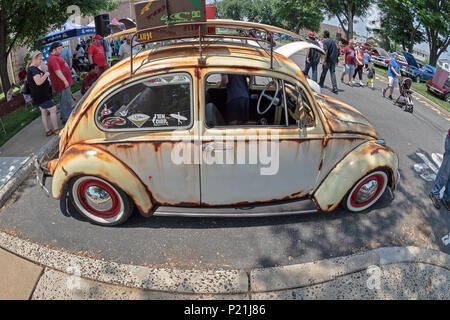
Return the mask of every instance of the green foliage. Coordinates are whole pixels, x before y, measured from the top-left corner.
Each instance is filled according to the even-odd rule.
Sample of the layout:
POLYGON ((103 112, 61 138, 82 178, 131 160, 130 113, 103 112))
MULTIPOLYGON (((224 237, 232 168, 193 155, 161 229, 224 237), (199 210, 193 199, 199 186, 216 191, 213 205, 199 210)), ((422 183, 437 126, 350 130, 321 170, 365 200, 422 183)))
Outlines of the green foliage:
POLYGON ((318 31, 320 27, 320 23, 324 17, 321 9, 322 7, 320 0, 223 0, 217 3, 218 15, 220 18, 236 20, 258 22, 284 28, 296 32, 303 28, 307 28, 314 31, 318 31))
POLYGON ((0 65, 2 84, 5 90, 9 89, 8 76, 6 71, 7 61, 7 56, 14 47, 19 46, 29 46, 33 47, 34 42, 46 34, 50 28, 55 28, 66 22, 73 12, 66 9, 74 5, 79 7, 82 16, 95 15, 102 10, 110 10, 116 7, 120 4, 120 0, 19 0, 2 0, 0 3, 0 65))
POLYGON ((400 0, 378 0, 378 6, 382 12, 381 17, 381 23, 385 28, 386 35, 390 37, 390 39, 402 45, 403 49, 412 52, 415 43, 420 43, 426 40, 422 32, 422 25, 420 21, 418 21, 416 13, 413 8, 410 1, 400 0))
POLYGON ((450 1, 446 0, 378 0, 378 3, 383 13, 383 17, 391 19, 385 20, 388 24, 389 28, 385 28, 385 32, 392 39, 411 49, 411 43, 416 43, 424 40, 428 43, 430 51, 430 64, 435 66, 440 55, 445 52, 450 44, 450 1), (420 25, 425 31, 422 35, 415 34, 413 25, 415 26, 420 25))
POLYGON ((376 0, 321 0, 322 3, 329 17, 336 17, 339 21, 341 26, 345 32, 348 39, 353 33, 353 21, 355 17, 361 17, 367 14, 369 9, 376 0))

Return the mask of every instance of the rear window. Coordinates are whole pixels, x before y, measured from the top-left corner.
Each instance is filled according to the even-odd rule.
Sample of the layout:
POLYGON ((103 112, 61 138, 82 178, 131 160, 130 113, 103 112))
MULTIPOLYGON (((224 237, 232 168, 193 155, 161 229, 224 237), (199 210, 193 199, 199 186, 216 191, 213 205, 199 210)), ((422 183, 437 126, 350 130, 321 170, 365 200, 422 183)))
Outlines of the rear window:
POLYGON ((110 95, 98 105, 95 114, 96 122, 100 129, 107 131, 159 130, 176 129, 190 126, 192 122, 192 79, 188 73, 175 73, 156 76, 132 84, 110 95))

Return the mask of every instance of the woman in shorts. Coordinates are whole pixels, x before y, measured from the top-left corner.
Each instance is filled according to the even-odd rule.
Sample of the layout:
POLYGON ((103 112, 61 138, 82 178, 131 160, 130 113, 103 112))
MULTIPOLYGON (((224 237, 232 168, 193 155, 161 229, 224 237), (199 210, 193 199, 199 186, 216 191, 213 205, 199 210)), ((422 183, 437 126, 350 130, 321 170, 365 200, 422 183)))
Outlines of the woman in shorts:
POLYGON ((35 52, 31 54, 27 69, 27 80, 33 102, 33 104, 38 105, 41 111, 42 120, 45 130, 45 135, 48 136, 59 133, 60 129, 58 128, 57 117, 57 108, 53 101, 53 95, 49 80, 48 81, 49 73, 41 70, 40 68, 42 61, 42 54, 39 52, 35 52), (47 117, 49 113, 54 130, 49 129, 47 117))

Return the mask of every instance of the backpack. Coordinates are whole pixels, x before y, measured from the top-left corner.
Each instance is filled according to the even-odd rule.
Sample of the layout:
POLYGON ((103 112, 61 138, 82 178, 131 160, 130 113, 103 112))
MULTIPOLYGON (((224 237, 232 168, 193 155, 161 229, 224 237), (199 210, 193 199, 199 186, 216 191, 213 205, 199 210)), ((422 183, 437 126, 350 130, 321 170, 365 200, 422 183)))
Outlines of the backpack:
MULTIPOLYGON (((310 63, 317 62, 321 61, 320 60, 320 56, 319 51, 318 51, 314 49, 310 49, 309 56, 308 56, 310 63)), ((309 42, 320 47, 318 43, 316 41, 312 40, 309 41, 309 42)))

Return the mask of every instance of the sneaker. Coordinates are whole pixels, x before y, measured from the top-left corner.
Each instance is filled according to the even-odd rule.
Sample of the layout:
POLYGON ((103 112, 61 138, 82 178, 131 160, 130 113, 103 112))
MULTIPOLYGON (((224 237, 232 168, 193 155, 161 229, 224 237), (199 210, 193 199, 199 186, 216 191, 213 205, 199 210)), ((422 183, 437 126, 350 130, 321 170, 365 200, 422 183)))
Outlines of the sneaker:
POLYGON ((442 199, 442 204, 443 202, 444 206, 447 210, 448 211, 450 211, 450 201, 449 201, 442 199))
POLYGON ((389 99, 392 100, 393 100, 393 99, 392 95, 389 95, 389 99))
POLYGON ((383 97, 385 97, 386 89, 387 88, 383 89, 383 97))
POLYGON ((440 209, 440 198, 437 196, 430 194, 429 195, 429 196, 435 208, 440 209))
POLYGON ((334 89, 333 88, 332 93, 337 94, 338 94, 338 89, 334 89))

